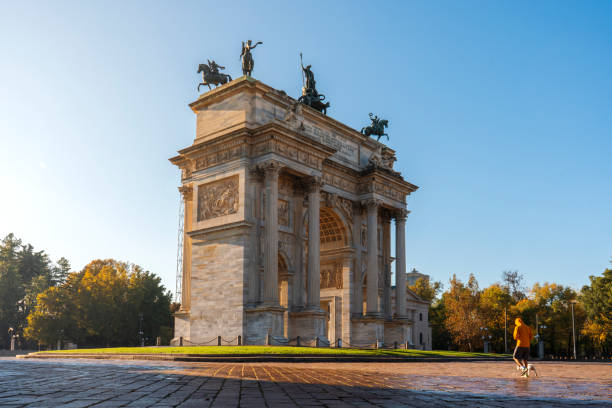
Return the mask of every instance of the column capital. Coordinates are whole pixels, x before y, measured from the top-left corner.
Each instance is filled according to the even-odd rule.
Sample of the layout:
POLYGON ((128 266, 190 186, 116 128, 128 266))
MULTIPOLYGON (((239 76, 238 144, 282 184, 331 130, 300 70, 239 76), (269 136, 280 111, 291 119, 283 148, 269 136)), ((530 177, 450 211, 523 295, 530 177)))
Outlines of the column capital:
POLYGON ((303 182, 304 187, 308 193, 316 192, 320 191, 321 188, 324 184, 321 177, 319 176, 313 176, 305 179, 303 182))
POLYGON ((410 212, 409 210, 403 209, 397 209, 399 210, 395 211, 394 215, 396 222, 405 222, 410 212))
POLYGON ((382 203, 382 201, 378 199, 367 199, 363 201, 362 202, 361 204, 369 210, 372 209, 377 209, 382 203))
POLYGON ((178 187, 178 189, 181 194, 184 201, 192 201, 193 197, 193 190, 192 186, 187 185, 183 185, 183 186, 178 187))
POLYGON ((266 178, 273 178, 278 179, 279 173, 283 166, 279 161, 275 160, 268 160, 258 164, 256 167, 264 173, 266 178))

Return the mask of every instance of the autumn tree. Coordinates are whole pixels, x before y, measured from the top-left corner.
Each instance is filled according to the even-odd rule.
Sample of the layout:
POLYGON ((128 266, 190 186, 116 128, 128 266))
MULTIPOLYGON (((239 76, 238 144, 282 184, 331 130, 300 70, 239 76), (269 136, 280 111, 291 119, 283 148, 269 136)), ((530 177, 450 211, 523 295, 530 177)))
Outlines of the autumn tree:
POLYGON ((473 351, 480 344, 482 344, 481 335, 482 320, 480 315, 479 304, 480 295, 477 281, 473 274, 470 274, 468 281, 465 285, 455 275, 451 278, 449 290, 443 294, 443 298, 446 316, 445 325, 450 334, 453 341, 461 350, 473 351))
POLYGON ((507 305, 512 304, 512 298, 500 284, 496 283, 482 290, 480 295, 479 304, 479 311, 482 321, 483 326, 487 328, 488 333, 491 337, 489 340, 493 349, 498 352, 504 352, 504 338, 505 320, 504 311, 507 305))

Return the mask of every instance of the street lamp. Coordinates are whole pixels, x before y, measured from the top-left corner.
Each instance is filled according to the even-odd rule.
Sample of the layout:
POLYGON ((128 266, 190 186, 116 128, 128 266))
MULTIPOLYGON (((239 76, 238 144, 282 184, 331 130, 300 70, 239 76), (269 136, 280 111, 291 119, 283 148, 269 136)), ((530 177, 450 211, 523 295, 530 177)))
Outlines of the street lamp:
POLYGON ((144 342, 143 323, 143 313, 139 313, 140 320, 139 323, 139 333, 138 331, 140 343, 141 347, 144 347, 144 342))
POLYGON ((571 300, 570 302, 571 306, 572 324, 572 330, 573 348, 573 352, 574 360, 578 359, 577 358, 576 347, 575 333, 574 314, 574 304, 578 302, 575 300, 571 300))
POLYGON ((486 338, 490 339, 493 337, 490 335, 488 335, 488 328, 484 327, 480 327, 480 329, 483 333, 482 337, 483 343, 483 351, 484 353, 488 353, 489 351, 489 346, 488 348, 489 343, 486 338))
MULTIPOLYGON (((538 355, 539 359, 543 359, 544 357, 544 342, 539 332, 536 335, 536 337, 538 341, 538 355)), ((539 329, 545 329, 548 327, 545 325, 539 325, 539 329)))
POLYGON ((13 327, 9 327, 8 332, 10 339, 10 350, 13 351, 15 350, 15 338, 14 333, 15 331, 13 327))

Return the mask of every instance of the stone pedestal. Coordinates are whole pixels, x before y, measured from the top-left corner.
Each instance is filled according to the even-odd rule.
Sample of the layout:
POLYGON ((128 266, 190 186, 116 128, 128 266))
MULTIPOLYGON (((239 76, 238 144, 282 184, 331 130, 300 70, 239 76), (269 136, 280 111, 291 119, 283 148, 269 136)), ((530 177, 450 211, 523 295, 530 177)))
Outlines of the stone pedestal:
POLYGON ((355 318, 351 319, 352 331, 351 346, 366 347, 370 347, 375 348, 377 341, 380 348, 384 340, 384 319, 375 317, 367 317, 355 318))
POLYGON ((406 341, 410 341, 408 329, 411 323, 407 320, 403 319, 394 319, 392 320, 388 320, 384 322, 384 342, 386 347, 392 347, 396 341, 400 349, 406 341))
POLYGON ((286 342, 287 339, 284 336, 284 315, 285 309, 281 307, 260 307, 258 308, 245 310, 247 326, 244 342, 245 345, 266 345, 267 337, 269 335, 278 340, 278 343, 286 342))
POLYGON ((301 344, 306 345, 314 345, 315 340, 317 337, 326 341, 328 341, 325 330, 326 311, 318 310, 304 310, 306 311, 293 312, 289 313, 289 336, 291 341, 298 336, 300 336, 301 344))

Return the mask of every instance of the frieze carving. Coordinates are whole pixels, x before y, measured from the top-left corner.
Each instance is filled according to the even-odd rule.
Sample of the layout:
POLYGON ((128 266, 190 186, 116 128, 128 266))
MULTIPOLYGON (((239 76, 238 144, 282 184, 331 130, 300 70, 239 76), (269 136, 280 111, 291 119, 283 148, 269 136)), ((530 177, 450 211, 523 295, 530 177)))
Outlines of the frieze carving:
POLYGON ((392 199, 396 201, 404 202, 405 198, 405 194, 402 192, 382 182, 367 182, 360 185, 358 192, 360 194, 372 193, 376 193, 392 199))
POLYGON ((342 269, 342 265, 339 263, 333 263, 331 264, 325 264, 321 265, 320 280, 320 289, 330 288, 343 289, 342 269))
POLYGON ((237 213, 239 205, 239 175, 231 177, 198 186, 198 196, 197 219, 198 222, 210 219, 237 213))
POLYGON ((248 146, 241 138, 240 140, 234 141, 216 146, 212 146, 206 149, 207 154, 200 156, 195 159, 195 170, 198 171, 220 164, 246 156, 248 152, 248 146))
POLYGON ((327 184, 349 192, 356 192, 356 183, 350 181, 345 178, 327 172, 323 174, 323 181, 327 184))

